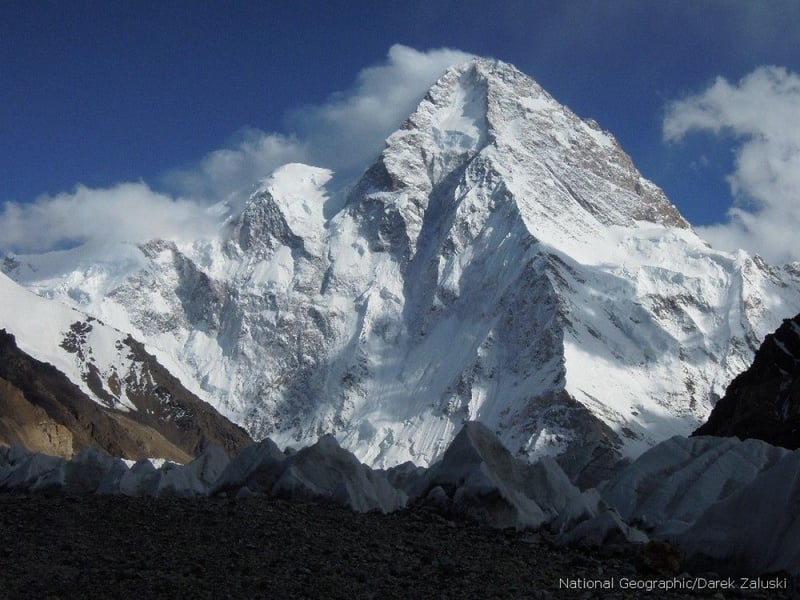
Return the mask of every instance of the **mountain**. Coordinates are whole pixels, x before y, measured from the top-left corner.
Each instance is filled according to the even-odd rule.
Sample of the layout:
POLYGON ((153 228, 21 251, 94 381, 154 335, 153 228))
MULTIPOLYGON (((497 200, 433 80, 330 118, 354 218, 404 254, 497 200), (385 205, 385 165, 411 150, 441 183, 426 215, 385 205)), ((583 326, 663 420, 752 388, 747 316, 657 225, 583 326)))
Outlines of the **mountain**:
POLYGON ((786 319, 774 333, 767 335, 754 357, 753 363, 747 370, 736 377, 727 389, 726 393, 715 406, 706 422, 696 431, 696 435, 735 436, 741 439, 754 438, 794 450, 800 448, 800 314, 791 319, 786 319))
POLYGON ((81 247, 43 255, 5 257, 3 271, 38 294, 67 303, 143 341, 154 356, 191 390, 258 439, 268 436, 281 445, 311 443, 322 433, 333 433, 342 446, 370 465, 388 466, 408 460, 426 466, 439 458, 464 421, 477 420, 487 425, 516 456, 583 452, 583 457, 634 455, 675 434, 688 434, 705 418, 729 381, 749 364, 762 336, 776 327, 787 310, 800 311, 800 267, 771 267, 758 257, 712 250, 694 231, 657 186, 642 177, 612 135, 558 103, 530 78, 503 62, 477 59, 446 71, 342 201, 330 187, 331 171, 296 163, 279 168, 242 206, 221 203, 219 236, 187 242, 160 239, 136 246, 121 242, 103 249, 101 261, 81 247))
POLYGON ((30 449, 68 458, 85 448, 100 448, 116 456, 132 459, 155 457, 186 463, 207 445, 213 443, 234 454, 252 442, 244 430, 229 422, 210 406, 192 394, 131 336, 55 301, 38 297, 0 274, 0 298, 3 309, 0 313, 0 444, 20 443, 30 449))

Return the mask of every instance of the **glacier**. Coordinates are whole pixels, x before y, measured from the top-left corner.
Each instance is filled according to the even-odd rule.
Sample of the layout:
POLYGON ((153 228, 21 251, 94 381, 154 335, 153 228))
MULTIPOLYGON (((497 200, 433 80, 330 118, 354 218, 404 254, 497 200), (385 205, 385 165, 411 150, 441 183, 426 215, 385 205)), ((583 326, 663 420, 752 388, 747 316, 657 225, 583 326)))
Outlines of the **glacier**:
POLYGON ((135 246, 122 240, 103 249, 101 261, 80 247, 39 255, 6 255, 1 267, 10 278, 43 297, 81 311, 135 337, 190 390, 260 440, 269 437, 280 445, 307 445, 326 433, 368 466, 387 467, 407 461, 429 466, 440 458, 465 421, 481 421, 517 456, 530 459, 596 444, 632 458, 673 435, 686 435, 700 424, 733 377, 748 366, 763 336, 800 309, 800 265, 770 266, 757 256, 715 250, 702 240, 657 186, 640 174, 613 136, 591 120, 582 120, 520 71, 500 61, 475 59, 447 71, 398 130, 388 137, 383 152, 342 198, 329 169, 289 163, 268 176, 246 202, 220 202, 218 235, 194 241, 159 239, 135 246))
POLYGON ((473 521, 497 528, 536 531, 556 544, 619 550, 620 544, 644 545, 651 541, 671 551, 677 562, 661 567, 698 573, 721 573, 725 576, 800 574, 800 557, 796 540, 800 519, 800 506, 797 502, 800 452, 771 446, 764 441, 714 437, 672 437, 651 449, 596 488, 578 490, 553 458, 545 457, 533 463, 514 458, 483 423, 466 422, 438 463, 427 469, 407 464, 386 470, 374 470, 361 463, 329 435, 298 451, 280 449, 269 438, 248 446, 232 459, 220 447, 208 446, 188 465, 140 460, 130 465, 95 448, 86 448, 70 460, 25 451, 21 446, 0 447, 0 491, 26 493, 106 494, 138 497, 203 499, 213 497, 242 498, 257 495, 267 502, 275 498, 291 502, 335 504, 359 512, 432 511, 449 519, 473 521))

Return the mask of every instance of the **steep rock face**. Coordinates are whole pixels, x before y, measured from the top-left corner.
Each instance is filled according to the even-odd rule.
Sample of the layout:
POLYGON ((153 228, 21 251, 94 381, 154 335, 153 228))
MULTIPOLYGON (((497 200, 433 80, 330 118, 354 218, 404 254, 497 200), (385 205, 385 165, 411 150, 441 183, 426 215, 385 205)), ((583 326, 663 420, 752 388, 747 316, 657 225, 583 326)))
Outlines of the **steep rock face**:
POLYGON ((186 462, 211 443, 219 445, 232 455, 252 442, 243 430, 224 419, 211 407, 188 392, 133 340, 128 340, 141 368, 138 374, 147 382, 128 387, 128 396, 136 408, 127 411, 103 405, 91 398, 52 365, 40 362, 18 349, 13 336, 0 329, 0 437, 0 441, 7 444, 20 443, 32 450, 69 458, 84 448, 100 448, 116 456, 134 459, 153 457, 186 462))
POLYGON ((61 299, 144 340, 162 363, 191 389, 258 438, 269 436, 281 444, 306 443, 329 431, 362 461, 380 467, 411 460, 422 465, 436 461, 465 420, 481 420, 517 456, 553 454, 588 443, 605 449, 595 455, 636 454, 671 435, 688 433, 704 418, 731 378, 748 364, 762 335, 776 326, 786 306, 800 308, 800 273, 792 268, 772 268, 756 257, 715 251, 699 238, 656 186, 642 177, 611 135, 560 105, 533 81, 509 65, 478 59, 448 71, 433 87, 336 211, 328 190, 329 170, 294 164, 277 169, 243 207, 227 216, 218 238, 186 243, 157 239, 136 249, 121 244, 118 262, 82 265, 79 250, 54 257, 15 257, 4 269, 39 294, 61 299))
POLYGON ((800 448, 800 314, 791 319, 787 319, 774 333, 767 335, 756 354, 752 364, 746 371, 735 378, 728 388, 724 397, 717 403, 705 424, 696 430, 695 435, 735 436, 742 439, 753 438, 763 440, 771 444, 792 449, 800 448))
POLYGON ((33 404, 26 399, 24 393, 17 386, 0 377, 0 444, 10 445, 18 443, 31 451, 69 459, 73 454, 73 435, 69 428, 58 423, 49 417, 44 409, 33 404))

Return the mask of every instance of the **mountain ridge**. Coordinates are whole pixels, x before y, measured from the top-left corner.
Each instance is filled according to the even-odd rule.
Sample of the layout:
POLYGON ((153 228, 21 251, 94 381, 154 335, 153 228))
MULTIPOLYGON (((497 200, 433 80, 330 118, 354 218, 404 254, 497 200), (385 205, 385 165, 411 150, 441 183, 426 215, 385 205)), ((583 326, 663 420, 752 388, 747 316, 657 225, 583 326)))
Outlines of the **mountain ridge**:
POLYGON ((338 213, 325 218, 330 171, 298 164, 281 167, 238 211, 228 215, 219 237, 188 242, 157 240, 124 251, 125 262, 86 265, 64 258, 57 269, 40 256, 20 256, 3 269, 31 290, 77 307, 145 341, 151 351, 191 389, 259 439, 268 436, 283 445, 304 443, 329 432, 368 465, 387 466, 408 460, 425 465, 437 460, 464 420, 482 420, 518 456, 556 454, 590 441, 631 457, 671 435, 689 433, 703 420, 730 379, 748 364, 762 335, 776 326, 789 306, 800 312, 800 274, 792 268, 773 268, 757 258, 713 250, 697 235, 659 188, 640 175, 614 137, 560 105, 530 78, 502 62, 477 59, 447 71, 356 184, 338 213))

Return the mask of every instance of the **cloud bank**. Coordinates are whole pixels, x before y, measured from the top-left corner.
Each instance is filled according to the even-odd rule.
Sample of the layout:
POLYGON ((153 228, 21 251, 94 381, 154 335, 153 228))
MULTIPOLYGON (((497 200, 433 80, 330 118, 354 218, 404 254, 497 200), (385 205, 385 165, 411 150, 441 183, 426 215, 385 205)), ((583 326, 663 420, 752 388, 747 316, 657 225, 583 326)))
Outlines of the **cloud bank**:
POLYGON ((386 137, 403 122, 430 86, 451 66, 468 60, 472 56, 457 50, 439 49, 423 52, 395 44, 390 49, 385 63, 362 70, 351 89, 332 94, 323 104, 302 107, 286 115, 290 135, 244 128, 230 147, 214 150, 190 167, 166 170, 159 183, 170 192, 157 192, 144 183, 121 183, 106 189, 92 189, 79 185, 74 192, 42 197, 31 203, 6 203, 0 213, 0 252, 35 253, 50 251, 68 244, 101 242, 113 240, 138 242, 159 237, 175 239, 213 235, 213 221, 206 207, 216 202, 240 198, 250 193, 255 185, 277 167, 288 162, 305 162, 339 171, 354 173, 380 152, 386 137))
POLYGON ((200 236, 212 234, 216 227, 213 218, 206 208, 191 200, 173 198, 153 191, 145 183, 123 183, 107 189, 92 189, 79 185, 73 192, 41 197, 30 204, 6 203, 0 214, 0 239, 4 248, 19 253, 35 253, 62 247, 84 244, 99 246, 112 241, 140 242, 159 237, 178 239, 195 232, 200 236))
POLYGON ((734 200, 726 222, 698 229, 713 245, 726 250, 741 248, 761 255, 774 263, 800 260, 800 248, 797 244, 797 233, 800 229, 800 76, 779 67, 770 66, 757 68, 734 85, 720 76, 705 91, 669 104, 663 126, 664 139, 668 141, 679 141, 691 132, 702 131, 731 136, 736 140, 734 172, 729 175, 728 180, 734 200))

